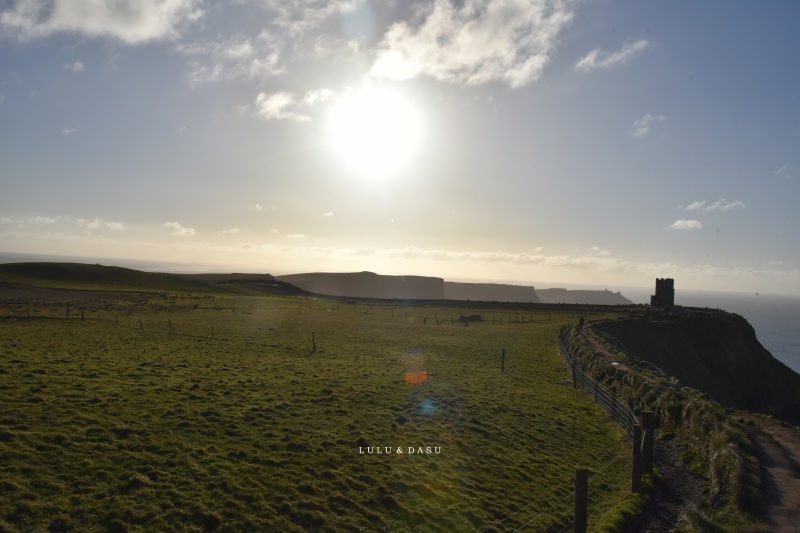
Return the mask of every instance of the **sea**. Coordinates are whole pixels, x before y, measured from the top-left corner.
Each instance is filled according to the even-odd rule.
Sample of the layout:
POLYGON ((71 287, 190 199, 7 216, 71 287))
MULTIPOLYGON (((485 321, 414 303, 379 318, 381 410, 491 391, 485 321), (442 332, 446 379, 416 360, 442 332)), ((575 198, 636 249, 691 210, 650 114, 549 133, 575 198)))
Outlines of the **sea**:
MULTIPOLYGON (((800 296, 757 293, 681 290, 676 287, 675 294, 675 304, 684 306, 716 308, 742 315, 753 327, 759 341, 771 354, 796 372, 800 373, 800 296)), ((628 287, 616 289, 635 303, 648 303, 655 288, 628 287)))
MULTIPOLYGON (((754 328, 759 342, 776 358, 796 372, 800 373, 800 296, 757 293, 703 291, 693 290, 681 290, 678 285, 675 292, 675 304, 684 306, 716 308, 742 315, 754 328)), ((219 271, 219 267, 210 267, 115 259, 104 259, 77 257, 51 256, 0 252, 0 263, 28 261, 69 261, 120 266, 154 272, 195 273, 219 271)), ((655 287, 608 287, 609 290, 618 291, 635 303, 648 303, 655 287)), ((579 285, 542 284, 543 289, 549 286, 562 286, 573 289, 603 289, 597 286, 579 285)))

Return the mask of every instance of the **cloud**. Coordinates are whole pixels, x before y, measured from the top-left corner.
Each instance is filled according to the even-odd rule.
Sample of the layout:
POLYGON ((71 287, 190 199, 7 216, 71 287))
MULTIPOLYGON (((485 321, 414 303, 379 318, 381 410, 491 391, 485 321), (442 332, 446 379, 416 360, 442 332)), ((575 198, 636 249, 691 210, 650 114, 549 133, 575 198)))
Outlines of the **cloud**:
POLYGON ((71 33, 91 37, 113 38, 132 45, 177 36, 182 26, 198 20, 203 15, 197 0, 17 0, 12 7, 0 13, 0 35, 13 37, 25 41, 63 33, 71 33))
POLYGON ((196 232, 193 228, 185 227, 177 221, 163 223, 162 227, 172 230, 170 235, 177 236, 193 236, 196 232))
POLYGON ((575 69, 587 72, 602 68, 607 68, 625 64, 651 47, 647 40, 638 40, 634 42, 624 44, 621 49, 613 52, 607 52, 600 49, 595 49, 591 51, 575 65, 575 69))
POLYGON ((770 266, 782 266, 784 265, 784 261, 775 259, 771 259, 767 261, 767 264, 770 266))
POLYGON ((600 247, 594 246, 590 248, 590 252, 594 255, 600 256, 603 257, 609 257, 613 254, 607 250, 601 249, 600 247))
POLYGON ((286 237, 287 239, 300 240, 305 239, 307 235, 300 233, 297 233, 293 234, 287 234, 286 237))
POLYGON ((449 0, 436 0, 424 13, 420 23, 415 26, 404 21, 393 24, 384 35, 370 73, 377 77, 402 80, 423 76, 428 76, 438 80, 474 85, 494 81, 502 81, 514 88, 523 86, 537 80, 555 48, 558 36, 574 17, 572 0, 466 0, 455 5, 449 0))
POLYGON ((679 219, 674 222, 669 226, 665 229, 671 230, 675 230, 690 231, 702 229, 702 222, 698 220, 688 219, 679 219))
POLYGON ((706 202, 705 200, 692 202, 685 207, 685 211, 691 211, 700 210, 708 212, 713 211, 728 211, 740 208, 745 208, 746 204, 738 200, 733 201, 729 201, 723 198, 712 203, 706 202))
POLYGON ((285 69, 280 60, 280 47, 268 32, 262 31, 258 36, 251 38, 239 36, 202 43, 181 44, 177 46, 178 53, 197 58, 188 61, 190 85, 197 86, 207 83, 245 79, 263 79, 284 73, 285 69))
POLYGON ((34 215, 35 216, 24 217, 18 221, 23 224, 54 224, 58 222, 60 217, 54 217, 34 215))
POLYGON ((284 91, 269 93, 262 92, 257 95, 255 102, 256 115, 265 120, 293 120, 303 122, 311 121, 311 117, 300 110, 309 111, 311 107, 332 98, 334 94, 331 90, 324 88, 307 91, 304 96, 300 98, 291 93, 284 91))
POLYGON ((220 231, 220 234, 225 235, 236 235, 240 233, 241 231, 238 227, 234 227, 232 228, 231 228, 220 231))
POLYGON ((667 118, 664 114, 655 115, 647 113, 641 119, 635 120, 632 133, 634 137, 640 138, 648 135, 653 124, 664 122, 667 118))
POLYGON ((80 130, 78 129, 80 128, 68 128, 64 127, 66 128, 62 128, 61 133, 64 136, 68 136, 73 134, 80 130))
POLYGON ((88 230, 107 229, 113 231, 120 231, 124 229, 124 224, 120 222, 111 222, 103 220, 99 218, 95 218, 91 220, 79 218, 76 218, 75 221, 78 225, 88 230))
POLYGON ((294 111, 297 107, 298 103, 293 94, 284 91, 280 91, 275 93, 266 93, 262 92, 258 94, 255 101, 256 113, 265 120, 282 120, 311 121, 310 117, 294 111))
POLYGON ((12 224, 16 224, 19 228, 23 228, 27 226, 46 225, 57 225, 62 228, 75 227, 90 231, 101 230, 120 231, 126 228, 122 222, 109 221, 99 218, 88 219, 71 216, 54 216, 30 215, 19 217, 1 217, 0 222, 12 224))
MULTIPOLYGON (((781 178, 787 179, 800 178, 800 164, 785 164, 781 166, 774 172, 774 176, 781 178)), ((0 103, 2 103, 2 99, 0 99, 0 103)))
POLYGON ((76 62, 69 63, 64 65, 63 68, 70 71, 75 73, 84 72, 86 69, 85 64, 80 61, 74 61, 76 62))
POLYGON ((329 211, 325 213, 324 212, 323 217, 333 217, 334 215, 335 214, 331 211, 329 211))
POLYGON ((303 98, 303 102, 307 105, 312 106, 318 102, 323 102, 331 98, 334 94, 331 90, 324 88, 307 91, 303 98))

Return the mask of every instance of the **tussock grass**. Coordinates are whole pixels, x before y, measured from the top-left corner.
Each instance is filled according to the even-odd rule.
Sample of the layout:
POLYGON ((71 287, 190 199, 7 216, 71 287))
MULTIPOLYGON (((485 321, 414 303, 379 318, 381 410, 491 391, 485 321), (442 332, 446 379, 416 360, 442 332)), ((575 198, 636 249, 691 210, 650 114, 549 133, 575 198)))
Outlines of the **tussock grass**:
POLYGON ((590 524, 599 524, 626 496, 629 455, 621 433, 589 399, 573 391, 557 350, 558 327, 575 317, 549 312, 516 324, 513 310, 355 305, 315 300, 197 295, 103 300, 84 321, 60 319, 59 307, 40 300, 39 313, 52 319, 0 319, 0 525, 7 530, 300 531, 304 530, 487 531, 562 529, 571 522, 574 468, 588 466, 596 472, 590 479, 590 524), (358 447, 403 446, 405 454, 361 455, 358 447), (443 320, 463 314, 484 314, 484 321, 467 326, 443 320), (408 446, 439 446, 441 454, 407 454, 408 446), (413 385, 405 380, 406 372, 427 373, 428 379, 413 385), (500 349, 506 348, 505 373, 500 372, 500 349), (311 333, 315 333, 317 352, 312 354, 311 333))
MULTIPOLYGON (((686 517, 685 526, 690 530, 714 531, 717 527, 733 531, 746 529, 758 523, 755 512, 759 504, 760 481, 759 466, 749 439, 729 418, 725 409, 702 392, 692 388, 679 386, 677 380, 657 369, 653 370, 626 355, 624 347, 606 334, 594 337, 604 341, 604 348, 619 365, 611 365, 610 361, 596 355, 596 350, 586 341, 586 335, 579 335, 573 327, 562 328, 561 334, 570 349, 597 379, 616 389, 634 409, 654 411, 659 414, 662 434, 669 435, 684 449, 683 460, 692 470, 708 478, 710 490, 703 508, 695 510, 686 517)), ((614 328, 625 327, 617 323, 614 328)), ((593 335, 594 327, 588 334, 593 335)))

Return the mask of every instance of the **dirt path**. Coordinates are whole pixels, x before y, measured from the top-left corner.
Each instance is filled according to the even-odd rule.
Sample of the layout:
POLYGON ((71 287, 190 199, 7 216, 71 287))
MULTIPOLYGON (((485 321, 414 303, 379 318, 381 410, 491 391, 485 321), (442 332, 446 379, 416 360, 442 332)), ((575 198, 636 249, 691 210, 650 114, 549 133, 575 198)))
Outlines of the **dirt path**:
POLYGON ((688 507, 698 507, 708 490, 707 481, 700 476, 690 472, 688 468, 680 459, 680 452, 676 449, 672 440, 657 440, 655 444, 655 451, 654 464, 661 474, 662 478, 657 484, 654 496, 644 510, 643 519, 636 527, 637 532, 657 533, 674 531, 676 524, 682 519, 688 507))
POLYGON ((761 466, 762 488, 762 503, 766 519, 770 524, 770 531, 781 532, 800 532, 800 432, 793 428, 785 426, 778 422, 747 414, 740 414, 735 417, 743 429, 751 438, 761 466))

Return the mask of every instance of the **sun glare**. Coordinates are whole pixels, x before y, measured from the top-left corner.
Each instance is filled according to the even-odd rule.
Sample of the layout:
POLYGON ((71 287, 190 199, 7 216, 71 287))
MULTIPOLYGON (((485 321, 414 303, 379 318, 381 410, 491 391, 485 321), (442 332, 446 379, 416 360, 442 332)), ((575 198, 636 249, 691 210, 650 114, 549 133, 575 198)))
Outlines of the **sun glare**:
POLYGON ((368 88, 356 91, 346 96, 333 107, 329 119, 329 132, 331 145, 351 170, 362 176, 372 178, 383 177, 400 168, 407 163, 420 144, 421 127, 417 110, 400 93, 384 89, 368 88))

